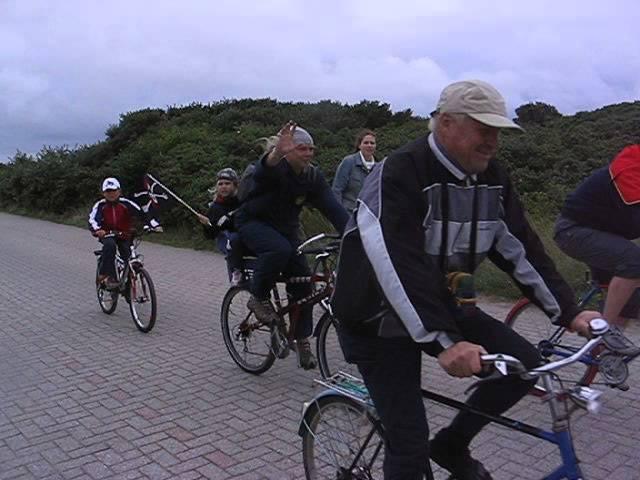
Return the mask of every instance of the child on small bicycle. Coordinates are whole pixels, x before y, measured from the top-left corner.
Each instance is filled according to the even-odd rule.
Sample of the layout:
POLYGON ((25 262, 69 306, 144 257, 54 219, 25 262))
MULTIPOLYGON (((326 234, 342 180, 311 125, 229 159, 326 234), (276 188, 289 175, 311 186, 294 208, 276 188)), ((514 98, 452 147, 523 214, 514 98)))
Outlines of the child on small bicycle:
POLYGON ((123 260, 128 260, 134 223, 136 217, 156 231, 160 231, 161 227, 157 220, 149 217, 136 203, 122 196, 120 183, 115 177, 107 177, 102 183, 102 190, 103 198, 95 203, 88 217, 89 228, 93 236, 98 238, 102 245, 102 258, 97 283, 104 283, 107 289, 116 289, 118 285, 115 262, 117 248, 123 260))
POLYGON ((237 285, 242 281, 242 260, 243 250, 239 235, 234 229, 233 220, 233 213, 240 205, 237 197, 238 181, 238 174, 231 168, 224 168, 216 174, 216 186, 208 191, 213 195, 213 201, 209 203, 209 207, 206 215, 199 214, 198 219, 203 225, 204 233, 207 238, 214 239, 219 250, 225 257, 232 286, 237 285))

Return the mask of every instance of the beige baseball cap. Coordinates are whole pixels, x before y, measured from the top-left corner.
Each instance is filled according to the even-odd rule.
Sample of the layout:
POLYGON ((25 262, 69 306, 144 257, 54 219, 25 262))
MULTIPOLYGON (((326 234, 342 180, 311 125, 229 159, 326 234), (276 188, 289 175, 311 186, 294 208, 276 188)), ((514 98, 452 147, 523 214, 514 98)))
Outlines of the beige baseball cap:
POLYGON ((523 130, 521 127, 508 118, 504 99, 494 87, 484 81, 476 80, 466 80, 453 83, 444 88, 440 96, 435 113, 462 113, 488 126, 499 128, 512 128, 523 130))

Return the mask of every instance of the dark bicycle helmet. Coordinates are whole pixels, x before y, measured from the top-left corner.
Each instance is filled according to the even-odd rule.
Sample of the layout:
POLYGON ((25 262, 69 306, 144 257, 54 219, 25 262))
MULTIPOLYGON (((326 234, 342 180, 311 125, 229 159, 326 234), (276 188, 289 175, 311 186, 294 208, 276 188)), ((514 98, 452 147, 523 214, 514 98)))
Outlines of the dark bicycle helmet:
POLYGON ((234 183, 238 183, 238 176, 235 170, 231 168, 223 168, 223 169, 217 172, 217 180, 221 180, 222 179, 231 181, 234 183))

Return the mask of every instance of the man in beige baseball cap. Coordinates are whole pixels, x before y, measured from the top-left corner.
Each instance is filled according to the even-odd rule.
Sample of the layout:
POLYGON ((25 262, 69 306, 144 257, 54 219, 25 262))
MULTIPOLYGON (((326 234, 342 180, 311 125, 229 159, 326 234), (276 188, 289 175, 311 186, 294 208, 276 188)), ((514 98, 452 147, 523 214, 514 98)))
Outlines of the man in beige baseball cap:
POLYGON ((504 99, 494 87, 484 81, 476 80, 466 80, 453 83, 443 89, 436 108, 429 123, 429 129, 433 132, 435 141, 446 152, 448 157, 455 159, 462 170, 469 174, 476 174, 486 170, 491 159, 497 153, 499 130, 504 128, 523 130, 521 127, 508 118, 504 99))
POLYGON ((498 128, 512 128, 523 130, 520 126, 507 117, 506 104, 500 93, 492 85, 480 80, 466 80, 453 83, 448 86, 442 91, 435 113, 454 113, 465 114, 486 125, 498 128))
POLYGON ((437 357, 439 366, 453 377, 470 377, 482 370, 481 356, 486 353, 503 353, 519 359, 528 370, 537 366, 541 360, 536 348, 513 330, 475 305, 473 275, 482 259, 489 258, 513 280, 533 303, 540 306, 555 324, 589 335, 589 320, 602 315, 597 312, 579 311, 571 288, 562 278, 529 223, 508 172, 495 159, 500 131, 504 128, 520 128, 508 118, 504 100, 492 85, 474 79, 448 85, 442 93, 430 125, 431 133, 420 137, 395 150, 367 176, 341 243, 339 265, 331 307, 340 324, 340 343, 347 361, 357 364, 385 431, 384 479, 433 479, 429 458, 458 480, 492 480, 492 474, 471 454, 471 442, 489 421, 470 412, 476 410, 501 414, 518 402, 530 389, 534 382, 513 376, 480 385, 466 401, 472 410, 459 412, 450 424, 438 431, 427 446, 429 431, 422 395, 422 351, 437 357), (466 285, 456 284, 455 278, 464 278, 466 285))

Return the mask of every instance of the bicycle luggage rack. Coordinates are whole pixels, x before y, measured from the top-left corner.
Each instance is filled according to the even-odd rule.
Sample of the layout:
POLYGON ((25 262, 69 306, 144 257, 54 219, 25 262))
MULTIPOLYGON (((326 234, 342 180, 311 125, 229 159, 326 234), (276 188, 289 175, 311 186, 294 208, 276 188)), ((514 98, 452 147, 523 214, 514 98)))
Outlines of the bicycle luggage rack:
POLYGON ((374 407, 373 402, 370 397, 367 389, 362 379, 341 371, 340 371, 330 377, 325 379, 314 379, 315 382, 365 405, 369 407, 374 407))

